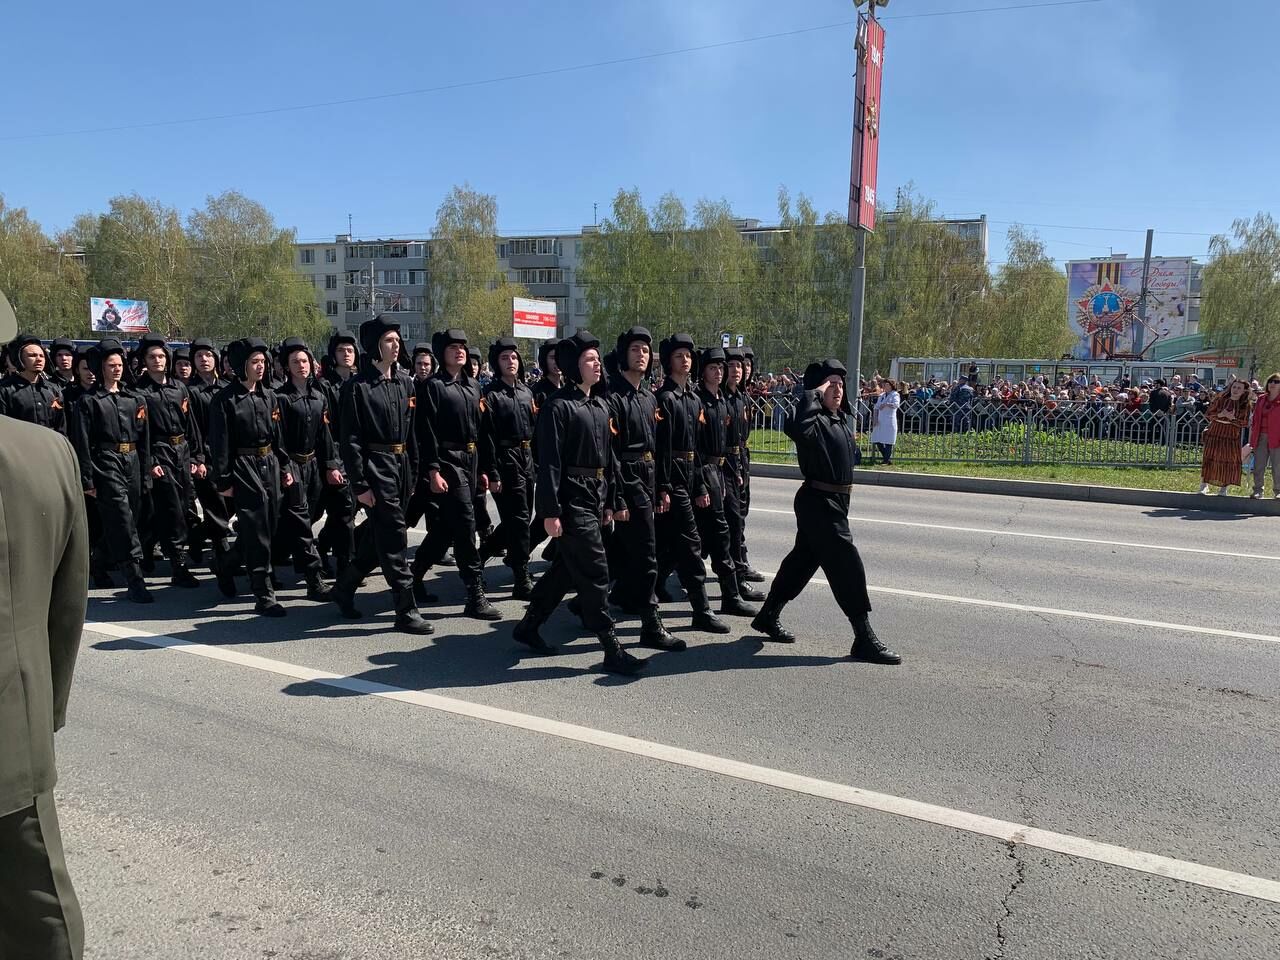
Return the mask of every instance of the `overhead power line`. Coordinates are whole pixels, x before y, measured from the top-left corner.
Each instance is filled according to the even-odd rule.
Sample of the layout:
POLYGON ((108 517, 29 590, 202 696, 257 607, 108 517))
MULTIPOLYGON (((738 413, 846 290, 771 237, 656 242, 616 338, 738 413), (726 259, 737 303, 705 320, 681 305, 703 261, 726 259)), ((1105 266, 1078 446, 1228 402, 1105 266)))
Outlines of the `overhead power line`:
MULTIPOLYGON (((796 36, 855 25, 857 20, 843 20, 837 22, 779 32, 566 66, 379 94, 194 117, 119 124, 82 129, 0 136, 0 143, 147 129, 266 116, 432 94, 667 58, 692 53, 796 36)), ((1049 0, 1041 2, 878 17, 881 21, 918 19, 1096 4, 1107 0, 1049 0)))

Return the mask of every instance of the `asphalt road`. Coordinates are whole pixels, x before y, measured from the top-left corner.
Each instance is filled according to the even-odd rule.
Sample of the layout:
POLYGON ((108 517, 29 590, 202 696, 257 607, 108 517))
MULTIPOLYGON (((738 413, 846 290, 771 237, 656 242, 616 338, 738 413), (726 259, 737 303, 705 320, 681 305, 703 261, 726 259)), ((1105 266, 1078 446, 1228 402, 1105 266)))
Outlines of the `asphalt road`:
MULTIPOLYGON (((877 632, 907 659, 898 669, 847 662, 850 633, 825 585, 816 581, 783 615, 801 639, 793 648, 762 644, 745 623, 727 639, 689 632, 687 607, 663 608, 669 624, 691 642, 687 653, 654 655, 644 678, 626 682, 596 672, 599 650, 562 610, 545 633, 565 648, 552 658, 522 658, 509 633, 522 606, 507 599, 506 568, 490 565, 491 593, 510 619, 494 626, 463 619, 457 576, 446 572, 432 639, 395 634, 385 584, 373 576, 361 604, 371 618, 352 626, 291 590, 285 621, 256 619, 246 601, 218 604, 212 582, 192 592, 161 588, 149 609, 95 591, 60 756, 59 802, 71 871, 85 907, 90 959, 534 957, 882 958, 1275 957, 1280 951, 1280 590, 1280 519, 867 487, 855 495, 853 528, 872 581, 877 632)), ((754 564, 774 571, 793 536, 792 481, 757 480, 748 532, 754 564)))

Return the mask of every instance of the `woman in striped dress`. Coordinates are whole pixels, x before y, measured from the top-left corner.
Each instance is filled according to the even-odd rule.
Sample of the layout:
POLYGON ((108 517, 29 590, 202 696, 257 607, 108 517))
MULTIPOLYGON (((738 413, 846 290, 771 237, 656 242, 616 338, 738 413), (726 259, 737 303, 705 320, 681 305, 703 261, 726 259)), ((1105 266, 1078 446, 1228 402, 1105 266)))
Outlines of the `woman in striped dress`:
POLYGON ((1248 423, 1252 400, 1247 382, 1235 379, 1225 392, 1218 394, 1211 403, 1206 413, 1210 424, 1203 438, 1202 485, 1200 494, 1208 494, 1213 486, 1218 486, 1218 496, 1226 496, 1230 487, 1241 483, 1241 435, 1248 423))

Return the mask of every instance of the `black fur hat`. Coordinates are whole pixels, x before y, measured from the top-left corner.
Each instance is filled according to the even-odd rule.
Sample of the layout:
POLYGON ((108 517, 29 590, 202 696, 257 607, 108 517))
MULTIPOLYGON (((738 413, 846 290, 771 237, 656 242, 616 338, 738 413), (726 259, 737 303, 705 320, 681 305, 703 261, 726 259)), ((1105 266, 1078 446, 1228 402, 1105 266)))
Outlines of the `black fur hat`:
POLYGON ((501 353, 514 349, 518 357, 517 380, 523 381, 525 374, 525 370, 523 358, 519 351, 518 343, 513 337, 503 337, 496 340, 488 347, 488 362, 492 375, 496 378, 500 376, 498 369, 498 361, 501 353))
POLYGON ((556 345, 556 361, 567 383, 577 384, 581 382, 581 376, 578 367, 580 356, 589 349, 599 350, 600 344, 599 340, 587 330, 580 330, 572 336, 563 339, 556 345))
MULTIPOLYGON (((243 381, 246 377, 246 370, 247 364, 252 354, 260 352, 269 362, 270 358, 270 351, 266 343, 261 338, 252 337, 235 340, 227 346, 227 352, 230 364, 235 375, 243 381)), ((270 377, 270 363, 268 363, 266 376, 270 377)))
MULTIPOLYGON (((641 341, 652 346, 652 336, 649 330, 642 326, 633 326, 619 335, 617 339, 616 350, 616 361, 619 368, 623 370, 627 369, 627 358, 630 344, 636 341, 641 341)), ((650 367, 652 364, 652 357, 650 357, 650 367)))
POLYGON ((670 362, 672 354, 679 349, 688 349, 692 360, 691 371, 695 377, 697 373, 699 356, 693 337, 686 333, 676 333, 662 340, 659 346, 660 360, 665 372, 670 372, 670 362))

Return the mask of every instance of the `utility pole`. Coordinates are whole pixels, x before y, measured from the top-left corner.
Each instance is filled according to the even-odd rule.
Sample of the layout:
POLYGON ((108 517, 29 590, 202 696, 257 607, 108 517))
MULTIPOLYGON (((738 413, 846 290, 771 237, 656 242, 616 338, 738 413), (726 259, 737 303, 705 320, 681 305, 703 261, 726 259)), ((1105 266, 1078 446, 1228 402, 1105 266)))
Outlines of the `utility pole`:
POLYGON ((1146 232, 1145 250, 1142 273, 1142 282, 1140 295, 1138 303, 1138 323, 1134 331, 1134 353, 1142 355, 1146 330, 1147 302, 1149 291, 1149 279, 1154 230, 1149 228, 1146 232))
POLYGON ((370 260, 369 264, 368 285, 367 296, 368 318, 373 319, 375 312, 375 295, 376 297, 375 285, 374 260, 370 260))

